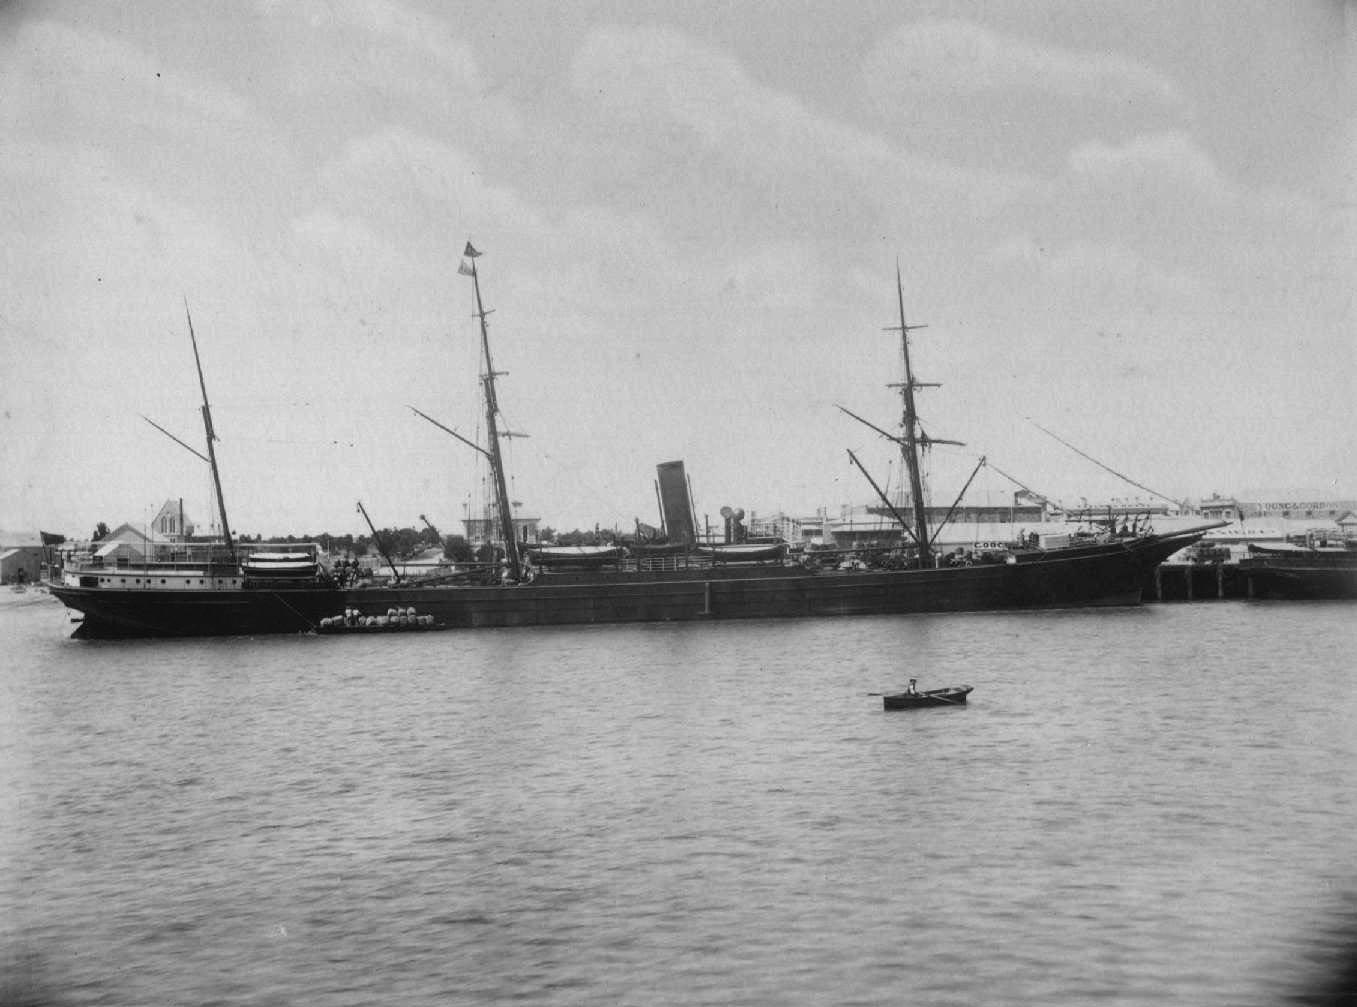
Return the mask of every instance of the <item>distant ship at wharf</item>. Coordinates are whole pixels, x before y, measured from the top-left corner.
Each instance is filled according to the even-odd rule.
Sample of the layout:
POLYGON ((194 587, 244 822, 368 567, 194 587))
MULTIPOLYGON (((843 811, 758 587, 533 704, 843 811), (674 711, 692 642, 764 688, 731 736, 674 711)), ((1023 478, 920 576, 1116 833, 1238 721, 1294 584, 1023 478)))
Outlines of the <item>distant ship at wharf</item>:
POLYGON ((1266 600, 1334 600, 1357 599, 1357 544, 1350 541, 1331 546, 1300 544, 1273 546, 1251 546, 1242 558, 1233 558, 1217 549, 1188 550, 1181 560, 1163 563, 1154 570, 1152 584, 1146 587, 1145 600, 1157 602, 1251 599, 1266 600))
POLYGON ((480 576, 409 581, 394 568, 387 584, 355 585, 336 577, 316 547, 243 547, 231 538, 213 443, 215 438, 200 360, 198 367, 207 455, 197 454, 210 465, 223 540, 202 563, 178 557, 119 570, 99 563, 64 570, 50 591, 82 618, 78 637, 243 635, 319 631, 323 620, 350 611, 362 615, 414 609, 447 629, 657 621, 808 617, 979 611, 1139 604, 1158 564, 1224 522, 1208 522, 1169 531, 1110 526, 1049 541, 1023 541, 948 557, 940 550, 939 535, 976 473, 939 524, 931 523, 920 456, 940 440, 925 433, 915 405, 915 390, 935 386, 916 380, 911 362, 909 333, 920 326, 906 324, 900 276, 896 276, 902 363, 900 435, 869 425, 898 445, 910 480, 908 500, 919 504, 902 509, 889 499, 850 450, 851 458, 893 519, 902 540, 889 563, 855 566, 790 557, 785 543, 751 541, 738 536, 721 544, 699 541, 682 462, 661 464, 659 493, 665 540, 636 541, 625 556, 583 556, 530 550, 517 536, 500 446, 498 393, 477 261, 480 253, 468 243, 460 272, 473 280, 481 349, 484 444, 477 444, 422 412, 418 414, 484 456, 491 473, 501 558, 480 576))
POLYGON ((1213 496, 1197 505, 1198 515, 1226 520, 1221 526, 1209 530, 1197 543, 1172 557, 1154 571, 1152 582, 1146 585, 1145 601, 1166 602, 1248 599, 1269 600, 1318 600, 1357 599, 1357 501, 1346 499, 1321 500, 1275 494, 1269 499, 1259 499, 1256 493, 1247 501, 1213 496))

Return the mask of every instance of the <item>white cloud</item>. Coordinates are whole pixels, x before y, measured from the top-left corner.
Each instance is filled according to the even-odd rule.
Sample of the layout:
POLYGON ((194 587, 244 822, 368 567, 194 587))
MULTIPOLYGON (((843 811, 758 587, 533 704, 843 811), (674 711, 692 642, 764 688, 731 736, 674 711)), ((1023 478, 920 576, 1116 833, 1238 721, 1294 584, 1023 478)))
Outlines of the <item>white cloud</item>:
POLYGON ((789 210, 800 200, 846 199, 873 212, 881 205, 912 197, 917 212, 992 212, 1024 183, 1020 176, 968 168, 909 153, 880 136, 822 115, 798 98, 765 85, 750 77, 730 55, 669 29, 596 28, 582 46, 573 65, 572 80, 576 90, 625 127, 649 133, 655 142, 669 145, 677 156, 721 158, 741 183, 785 193, 789 210), (923 196, 947 200, 946 206, 923 201, 923 196), (671 124, 682 128, 677 134, 665 130, 671 124))
POLYGON ((1303 194, 1270 186, 1250 187, 1223 171, 1192 135, 1179 131, 1134 136, 1121 145, 1088 140, 1069 151, 1064 173, 1043 187, 1047 221, 1056 221, 1063 207, 1084 237, 1138 247, 1143 255, 1157 261, 1177 263, 1174 273, 1190 268, 1203 277, 1210 276, 1219 290, 1232 290, 1238 304, 1258 295, 1258 276, 1276 277, 1268 295, 1274 297, 1307 276, 1317 281, 1339 278, 1330 267, 1340 238, 1332 217, 1321 204, 1303 194))
POLYGON ((1038 93, 1113 103, 1143 103, 1180 113, 1188 112, 1189 103, 1169 76, 1113 53, 1083 51, 1038 44, 960 20, 925 20, 903 26, 885 36, 863 62, 861 81, 880 101, 888 101, 906 93, 945 94, 950 100, 987 94, 1038 93))
POLYGON ((1209 154, 1186 133, 1174 131, 1133 137, 1124 144, 1111 144, 1100 141, 1090 141, 1079 145, 1070 152, 1067 163, 1071 173, 1092 179, 1101 184, 1117 187, 1144 184, 1148 181, 1169 182, 1181 188, 1214 200, 1234 199, 1241 191, 1240 186, 1221 172, 1209 154))
POLYGON ((426 53, 447 71, 450 78, 458 79, 469 88, 481 87, 476 61, 469 46, 453 38, 448 25, 430 14, 390 0, 299 0, 284 3, 277 0, 264 0, 260 8, 270 15, 304 18, 314 30, 338 26, 368 34, 413 51, 426 53))
POLYGON ((1111 318, 1131 315, 1138 308, 1151 303, 1157 310, 1188 314, 1193 304, 1200 304, 1208 293, 1200 281, 1185 273, 1169 271, 1136 250, 1116 241, 1074 240, 1056 244, 1040 243, 1029 235, 1014 236, 996 245, 986 258, 995 265, 1027 274, 1020 285, 1041 284, 1045 296, 1074 312, 1092 308, 1111 318))
POLYGON ((393 0, 302 0, 296 3, 260 0, 258 8, 268 20, 267 31, 293 41, 267 68, 284 92, 321 103, 321 114, 330 119, 365 115, 369 125, 375 116, 417 121, 441 120, 453 115, 463 131, 510 137, 522 136, 522 117, 514 104, 490 93, 472 46, 455 34, 454 25, 436 15, 393 0))
POLYGON ((8 317, 43 331, 70 349, 102 357, 109 345, 102 339, 79 342, 97 332, 101 324, 144 324, 163 315, 164 306, 196 291, 251 284, 259 275, 251 245, 204 207, 179 200, 120 172, 115 158, 99 147, 83 148, 32 140, 14 142, 0 177, 0 190, 9 190, 8 221, 24 239, 4 246, 5 271, 0 284, 8 317))
POLYGON ((337 157, 320 168, 319 179, 324 194, 342 205, 362 204, 374 223, 415 210, 423 220, 428 218, 420 207, 433 203, 446 209, 447 219, 461 221, 465 229, 483 221, 494 221, 497 226, 529 230, 542 224, 537 213, 509 188, 488 183, 487 174, 468 153, 446 142, 399 127, 352 138, 337 157))

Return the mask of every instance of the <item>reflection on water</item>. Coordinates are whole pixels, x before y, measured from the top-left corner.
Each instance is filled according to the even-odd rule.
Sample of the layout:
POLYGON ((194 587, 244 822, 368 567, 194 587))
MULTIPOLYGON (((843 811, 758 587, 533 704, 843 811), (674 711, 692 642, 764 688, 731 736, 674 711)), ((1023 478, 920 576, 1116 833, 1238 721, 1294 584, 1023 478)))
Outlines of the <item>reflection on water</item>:
POLYGON ((1344 931, 1332 929, 1357 878, 1351 776, 1357 765, 1357 699, 1350 669, 1357 636, 1350 606, 1215 603, 1106 611, 500 631, 385 637, 86 643, 70 641, 56 605, 0 608, 7 667, 0 681, 0 814, 5 872, 0 914, 17 971, 54 1003, 159 1003, 898 1004, 1275 1003, 1331 970, 1344 931), (912 676, 923 686, 975 685, 968 708, 885 713, 868 693, 898 688, 912 676))

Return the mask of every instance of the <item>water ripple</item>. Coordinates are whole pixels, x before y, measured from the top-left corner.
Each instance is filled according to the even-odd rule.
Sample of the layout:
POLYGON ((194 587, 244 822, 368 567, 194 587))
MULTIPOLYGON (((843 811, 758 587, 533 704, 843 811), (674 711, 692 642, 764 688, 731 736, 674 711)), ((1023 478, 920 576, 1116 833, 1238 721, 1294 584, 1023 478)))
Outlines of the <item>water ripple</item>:
POLYGON ((245 1003, 802 1004, 1271 1004, 1331 955, 1319 922, 1356 879, 1357 696, 1349 661, 1357 635, 1350 607, 1217 604, 1112 611, 515 631, 384 638, 77 643, 63 639, 39 606, 0 612, 10 662, 0 681, 0 853, 5 864, 0 929, 15 969, 54 1003, 245 1003), (892 690, 906 678, 977 686, 967 709, 887 715, 867 693, 892 690))

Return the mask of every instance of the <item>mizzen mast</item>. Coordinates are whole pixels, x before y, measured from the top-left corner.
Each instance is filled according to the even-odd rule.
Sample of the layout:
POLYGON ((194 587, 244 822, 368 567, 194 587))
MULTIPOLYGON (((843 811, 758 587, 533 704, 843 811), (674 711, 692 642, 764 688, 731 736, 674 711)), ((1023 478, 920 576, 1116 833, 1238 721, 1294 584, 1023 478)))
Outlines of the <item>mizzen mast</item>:
POLYGON ((193 349, 202 398, 201 414, 203 419, 206 439, 207 456, 214 484, 217 505, 221 522, 223 538, 230 557, 234 563, 236 552, 227 517, 218 466, 215 455, 214 443, 217 439, 214 430, 201 362, 187 301, 185 301, 186 316, 193 349))
POLYGON ((488 333, 487 317, 490 312, 484 308, 480 289, 476 260, 482 254, 468 241, 464 250, 465 260, 459 268, 459 273, 470 276, 473 280, 476 302, 476 314, 479 319, 484 370, 482 376, 486 412, 487 454, 491 467, 498 514, 511 579, 516 582, 522 578, 522 566, 507 488, 498 425, 499 408, 497 402, 495 379, 499 375, 494 369, 488 333))

